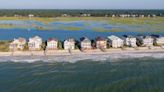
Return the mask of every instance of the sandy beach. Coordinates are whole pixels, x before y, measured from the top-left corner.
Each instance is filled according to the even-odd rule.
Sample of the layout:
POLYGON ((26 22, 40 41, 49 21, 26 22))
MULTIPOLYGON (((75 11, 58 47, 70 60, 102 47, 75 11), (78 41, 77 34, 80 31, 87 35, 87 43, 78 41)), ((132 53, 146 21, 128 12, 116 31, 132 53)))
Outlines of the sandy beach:
POLYGON ((72 63, 83 60, 87 60, 87 59, 95 61, 103 61, 107 60, 112 59, 112 61, 116 61, 120 59, 133 58, 141 58, 145 57, 160 58, 164 58, 164 49, 163 49, 160 47, 155 47, 151 49, 149 49, 146 47, 140 47, 137 49, 132 48, 116 49, 108 49, 104 52, 103 52, 100 50, 99 49, 89 50, 85 52, 81 52, 80 50, 73 50, 72 53, 70 53, 66 50, 61 50, 47 51, 46 55, 44 52, 45 51, 26 51, 20 52, 22 51, 17 51, 13 53, 14 52, 0 52, 0 61, 4 62, 8 61, 17 62, 26 62, 30 63, 38 61, 49 62, 70 62, 72 63))
POLYGON ((45 52, 43 51, 23 51, 7 52, 0 52, 0 56, 61 56, 65 55, 63 56, 72 55, 94 55, 109 54, 113 54, 118 53, 116 54, 127 53, 155 53, 159 52, 157 53, 163 53, 164 55, 164 49, 163 49, 160 47, 154 47, 151 49, 150 49, 147 47, 138 47, 140 48, 135 49, 137 48, 128 48, 120 49, 122 48, 113 49, 115 48, 106 49, 106 51, 104 51, 104 52, 99 49, 85 50, 87 51, 83 52, 79 50, 72 50, 70 54, 68 50, 53 50, 45 52))

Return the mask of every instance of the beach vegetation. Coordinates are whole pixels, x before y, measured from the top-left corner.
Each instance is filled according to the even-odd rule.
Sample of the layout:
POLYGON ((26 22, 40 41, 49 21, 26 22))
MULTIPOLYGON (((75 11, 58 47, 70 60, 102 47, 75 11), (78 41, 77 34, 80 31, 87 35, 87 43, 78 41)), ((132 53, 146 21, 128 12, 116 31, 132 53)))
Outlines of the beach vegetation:
POLYGON ((11 41, 0 41, 0 51, 3 52, 8 52, 9 50, 9 45, 11 41))
POLYGON ((28 51, 29 47, 28 49, 28 44, 27 42, 24 46, 23 52, 24 51, 28 51))
POLYGON ((62 50, 64 48, 63 43, 62 41, 58 41, 58 49, 62 50))
POLYGON ((143 43, 141 41, 137 40, 136 42, 137 46, 142 46, 143 43))
POLYGON ((42 42, 41 49, 42 50, 46 50, 46 42, 42 42))

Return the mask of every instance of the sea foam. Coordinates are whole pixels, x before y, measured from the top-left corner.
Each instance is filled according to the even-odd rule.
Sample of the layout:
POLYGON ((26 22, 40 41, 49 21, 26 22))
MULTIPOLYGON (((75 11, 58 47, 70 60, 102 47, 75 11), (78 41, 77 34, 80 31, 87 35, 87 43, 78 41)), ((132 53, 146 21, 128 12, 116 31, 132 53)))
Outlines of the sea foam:
POLYGON ((65 62, 74 63, 78 61, 86 60, 95 61, 107 61, 107 60, 111 62, 116 62, 117 60, 129 58, 142 58, 146 57, 157 58, 164 58, 164 53, 114 53, 110 54, 94 54, 90 55, 85 54, 79 55, 72 55, 56 56, 6 56, 0 57, 0 61, 3 62, 19 62, 23 63, 26 62, 28 63, 41 62, 39 61, 52 63, 55 62, 65 62))

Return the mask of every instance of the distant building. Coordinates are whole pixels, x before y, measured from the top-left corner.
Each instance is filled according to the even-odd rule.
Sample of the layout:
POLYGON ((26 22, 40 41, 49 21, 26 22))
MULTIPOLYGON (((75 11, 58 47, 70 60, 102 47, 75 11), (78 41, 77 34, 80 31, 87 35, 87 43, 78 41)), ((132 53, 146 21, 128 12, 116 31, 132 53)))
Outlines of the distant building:
POLYGON ((139 39, 139 41, 142 45, 143 46, 153 46, 154 40, 151 36, 141 36, 137 38, 138 41, 139 39))
POLYGON ((158 37, 156 38, 155 39, 155 43, 160 46, 163 46, 164 44, 164 37, 158 37))
POLYGON ((109 17, 110 16, 106 14, 105 17, 109 17))
POLYGON ((31 50, 41 50, 42 40, 43 39, 38 36, 36 36, 34 37, 29 39, 28 46, 30 51, 31 50))
POLYGON ((137 16, 133 14, 134 15, 130 15, 134 18, 137 16))
POLYGON ((125 18, 126 17, 130 17, 130 14, 120 14, 120 17, 125 18))
POLYGON ((81 49, 84 50, 88 49, 92 49, 91 42, 88 38, 84 37, 80 39, 81 41, 81 49))
POLYGON ((110 45, 114 48, 118 48, 123 47, 124 43, 124 41, 120 38, 116 36, 112 35, 110 36, 108 36, 109 42, 110 45))
POLYGON ((144 15, 140 15, 141 18, 144 18, 146 16, 144 15))
POLYGON ((113 18, 116 17, 114 13, 112 16, 113 18))
POLYGON ((127 16, 125 14, 121 14, 120 17, 125 18, 127 16))
POLYGON ((46 50, 47 49, 48 50, 54 50, 58 49, 58 40, 53 38, 49 38, 47 42, 46 50))
POLYGON ((156 17, 155 13, 154 15, 153 13, 152 17, 156 17))
POLYGON ((70 17, 70 15, 66 14, 62 14, 61 17, 70 17))
POLYGON ((33 14, 29 14, 28 17, 31 18, 35 16, 33 14))
POLYGON ((96 40, 96 48, 101 49, 106 49, 107 47, 107 40, 101 37, 97 37, 96 40))
POLYGON ((75 40, 71 38, 64 41, 64 49, 67 50, 74 50, 75 48, 75 40))
POLYGON ((137 47, 137 43, 136 45, 137 42, 137 39, 135 37, 129 36, 123 36, 125 37, 124 40, 126 46, 133 47, 137 47))
POLYGON ((14 17, 22 17, 22 15, 15 14, 14 17))
POLYGON ((92 15, 90 14, 81 14, 81 17, 90 17, 92 15))
POLYGON ((152 17, 150 16, 152 15, 148 15, 148 18, 152 17))
POLYGON ((11 42, 9 46, 9 49, 13 51, 14 49, 14 51, 17 50, 23 50, 25 46, 26 42, 26 39, 22 38, 17 38, 19 39, 13 39, 15 40, 11 42))
POLYGON ((127 14, 127 17, 130 17, 130 14, 127 14))

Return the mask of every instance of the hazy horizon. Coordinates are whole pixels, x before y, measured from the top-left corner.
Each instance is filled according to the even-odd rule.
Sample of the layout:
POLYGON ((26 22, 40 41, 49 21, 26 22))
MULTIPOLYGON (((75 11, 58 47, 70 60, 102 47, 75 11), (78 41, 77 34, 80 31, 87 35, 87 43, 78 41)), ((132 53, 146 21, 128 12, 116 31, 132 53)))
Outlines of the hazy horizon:
POLYGON ((0 0, 0 9, 164 9, 164 0, 131 0, 85 0, 81 1, 73 0, 55 0, 57 1, 51 0, 38 0, 40 1, 34 0, 11 0, 0 0))

